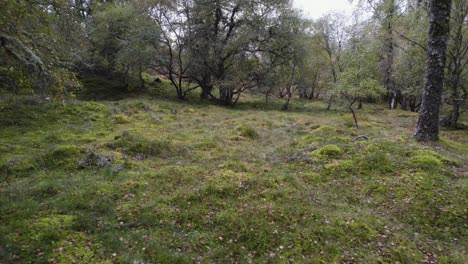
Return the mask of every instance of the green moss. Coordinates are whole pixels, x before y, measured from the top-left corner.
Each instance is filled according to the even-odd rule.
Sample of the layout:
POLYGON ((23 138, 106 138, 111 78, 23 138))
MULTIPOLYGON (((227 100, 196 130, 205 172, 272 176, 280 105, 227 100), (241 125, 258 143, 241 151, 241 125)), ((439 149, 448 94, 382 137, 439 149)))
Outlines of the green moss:
POLYGON ((321 136, 328 136, 336 132, 336 130, 335 128, 330 126, 324 125, 325 126, 321 126, 315 129, 310 132, 312 135, 321 136))
POLYGON ((132 192, 136 192, 140 190, 141 190, 147 186, 147 183, 139 181, 129 180, 120 184, 120 187, 123 193, 132 192))
POLYGON ((158 140, 156 139, 150 140, 141 135, 135 134, 126 133, 121 136, 117 136, 115 142, 106 145, 112 148, 116 147, 122 150, 126 154, 141 159, 152 157, 169 157, 178 155, 182 155, 186 152, 186 148, 174 144, 168 140, 158 140))
POLYGON ((58 181, 59 180, 53 179, 44 179, 37 184, 34 189, 34 195, 38 197, 50 197, 56 195, 61 191, 62 187, 58 181))
POLYGON ((374 172, 384 173, 388 173, 398 169, 398 163, 396 162, 394 163, 391 158, 392 154, 378 148, 378 146, 372 146, 369 148, 367 148, 363 151, 357 154, 356 161, 356 166, 360 169, 361 173, 370 174, 374 172))
POLYGON ((131 121, 129 117, 124 115, 114 115, 113 119, 115 123, 120 124, 126 124, 131 122, 129 121, 131 121))
POLYGON ((1 145, 0 146, 0 153, 9 153, 12 149, 12 147, 1 145))
POLYGON ((132 101, 128 103, 128 107, 138 110, 144 110, 146 106, 144 102, 137 100, 136 101, 132 101))
POLYGON ((350 172, 356 171, 356 164, 351 160, 334 160, 331 162, 326 164, 323 168, 321 172, 321 175, 329 175, 338 178, 342 177, 346 177, 348 175, 352 173, 350 172))
MULTIPOLYGON (((61 208, 70 212, 80 212, 79 216, 88 222, 80 221, 75 221, 74 225, 75 231, 77 226, 81 226, 85 228, 78 230, 85 231, 87 227, 91 231, 97 228, 96 223, 100 218, 112 212, 115 208, 116 201, 123 196, 120 188, 114 184, 111 178, 106 180, 102 174, 103 180, 91 182, 86 182, 86 179, 81 178, 81 182, 75 184, 79 188, 72 189, 67 192, 62 192, 54 197, 55 199, 50 203, 55 207, 61 208)), ((83 171, 75 177, 89 177, 85 170, 83 171)))
POLYGON ((335 145, 329 144, 331 145, 326 145, 316 150, 312 153, 312 156, 320 158, 335 158, 342 154, 345 151, 339 147, 335 145))
POLYGON ((250 178, 249 175, 243 172, 238 172, 228 169, 223 169, 216 171, 215 177, 209 177, 208 182, 215 184, 219 186, 230 186, 232 185, 237 186, 240 182, 249 178, 250 178))
POLYGON ((46 242, 46 241, 50 242, 59 240, 64 234, 64 230, 70 228, 74 220, 74 217, 70 215, 48 215, 50 216, 40 218, 31 222, 29 231, 31 232, 30 236, 33 240, 42 242, 46 242))
POLYGON ((204 138, 204 139, 195 143, 194 146, 196 150, 201 150, 205 151, 213 149, 218 147, 219 146, 218 139, 212 138, 204 138))
POLYGON ((352 233, 354 238, 353 239, 357 240, 358 243, 365 243, 370 241, 375 238, 375 237, 378 233, 378 232, 370 227, 367 223, 355 221, 347 222, 340 220, 338 224, 345 227, 346 228, 348 232, 352 233))
POLYGON ((13 155, 6 155, 0 159, 0 174, 3 176, 19 175, 23 175, 36 169, 39 168, 38 164, 33 160, 31 156, 25 155, 11 156, 13 155))
POLYGON ((52 252, 47 262, 68 263, 72 263, 76 262, 81 263, 113 263, 109 260, 104 260, 109 257, 104 254, 103 246, 101 243, 94 241, 92 237, 84 234, 85 233, 76 233, 65 236, 59 242, 55 243, 56 247, 52 252))
POLYGON ((201 179, 203 172, 200 171, 199 167, 193 166, 182 166, 171 165, 167 166, 164 166, 154 173, 151 174, 151 178, 157 179, 162 181, 166 181, 170 180, 178 184, 185 182, 189 183, 198 180, 196 179, 201 179))
POLYGON ((411 241, 407 239, 401 238, 398 243, 393 243, 393 246, 388 248, 390 257, 390 262, 395 263, 399 262, 402 263, 420 263, 424 261, 424 256, 422 252, 418 249, 418 245, 416 245, 411 241))
POLYGON ((241 161, 237 161, 231 160, 232 161, 228 161, 219 166, 222 169, 233 170, 231 171, 238 172, 247 172, 248 168, 246 164, 245 163, 241 161))
POLYGON ((461 131, 445 131, 443 137, 459 143, 447 145, 443 142, 423 146, 411 139, 411 120, 399 123, 394 111, 371 111, 385 106, 368 105, 359 114, 370 123, 357 132, 342 125, 350 116, 343 111, 322 111, 325 102, 318 100, 293 101, 299 106, 286 113, 278 111, 283 103, 273 98, 273 105, 262 103, 256 94, 246 94, 240 100, 249 102, 236 109, 226 108, 195 100, 184 102, 134 97, 116 102, 76 102, 63 105, 18 106, 18 111, 5 119, 5 112, 1 111, 0 161, 3 165, 0 178, 0 262, 8 263, 18 255, 20 263, 111 263, 158 263, 195 262, 250 263, 312 262, 323 263, 416 263, 424 261, 426 251, 436 254, 440 263, 463 263, 466 222, 466 184, 463 167, 454 169, 445 157, 459 160, 464 165, 466 134, 461 131), (54 163, 76 164, 89 158, 89 152, 82 152, 80 147, 85 141, 97 155, 114 158, 114 162, 107 167, 89 166, 84 169, 65 170, 54 163), (261 135, 254 140, 236 128, 243 124, 261 135), (130 116, 124 125, 115 125, 115 115, 130 116), (365 135, 370 139, 351 142, 354 134, 365 135), (436 148, 438 153, 416 150, 423 148, 436 148), (115 127, 129 130, 116 136, 115 127), (310 128, 311 119, 322 127, 310 128), (156 116, 160 122, 153 122, 151 116, 156 116), (430 162, 420 160, 429 156, 430 162))
POLYGON ((351 128, 355 126, 354 119, 350 118, 343 118, 345 119, 343 125, 347 127, 347 128, 351 128))
POLYGON ((332 136, 327 138, 327 142, 337 144, 341 144, 350 142, 351 140, 347 138, 339 136, 332 136))
POLYGON ((79 167, 79 161, 82 155, 86 153, 86 148, 74 145, 60 145, 48 152, 43 159, 45 164, 49 168, 71 169, 75 169, 79 167))
POLYGON ((82 104, 82 108, 86 111, 91 112, 101 112, 107 110, 108 112, 108 107, 102 104, 91 102, 84 102, 86 103, 82 104))
POLYGON ((270 121, 263 121, 265 122, 261 123, 261 126, 264 127, 268 128, 269 129, 273 128, 273 123, 270 121))
POLYGON ((312 131, 307 135, 301 137, 299 140, 295 141, 294 145, 301 147, 312 148, 320 147, 320 145, 327 144, 342 145, 346 143, 350 142, 350 139, 342 136, 336 135, 340 132, 333 127, 327 126, 322 126, 312 131))
POLYGON ((297 142, 296 144, 300 147, 305 147, 311 145, 315 145, 324 141, 325 139, 325 138, 312 135, 308 135, 308 136, 301 137, 297 142))
POLYGON ((321 174, 310 172, 312 173, 305 173, 301 175, 302 180, 307 183, 317 183, 324 182, 326 179, 327 178, 323 176, 325 175, 319 175, 321 174))
POLYGON ((242 125, 236 128, 236 130, 240 133, 238 134, 242 137, 253 139, 255 139, 259 137, 259 136, 258 132, 253 128, 247 125, 242 125))
POLYGON ((419 150, 412 153, 412 155, 409 161, 409 163, 411 167, 425 170, 436 170, 441 168, 443 164, 443 162, 440 155, 432 151, 423 150, 419 150))

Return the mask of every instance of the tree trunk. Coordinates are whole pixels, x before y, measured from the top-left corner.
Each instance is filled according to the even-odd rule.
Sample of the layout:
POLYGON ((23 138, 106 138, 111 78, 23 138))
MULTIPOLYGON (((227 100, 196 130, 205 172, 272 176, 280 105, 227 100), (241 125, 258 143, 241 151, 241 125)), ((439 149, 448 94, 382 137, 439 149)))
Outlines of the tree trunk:
POLYGON ((124 86, 123 87, 123 88, 128 90, 129 82, 129 73, 130 67, 127 65, 123 65, 125 69, 125 70, 122 76, 122 80, 121 80, 124 86))
POLYGON ((145 82, 142 74, 143 72, 142 66, 140 64, 139 69, 139 75, 138 73, 139 77, 140 87, 142 89, 144 89, 145 85, 145 82))
POLYGON ((357 129, 359 129, 357 118, 355 112, 352 107, 354 103, 359 99, 355 98, 353 99, 348 99, 349 103, 349 106, 348 107, 352 114, 354 121, 356 130, 357 129))
POLYGON ((397 108, 398 101, 397 98, 396 92, 392 92, 390 96, 389 103, 389 109, 393 110, 397 108))
POLYGON ((402 98, 401 109, 405 111, 409 110, 408 109, 408 104, 407 99, 408 99, 406 95, 403 95, 402 98))
POLYGON ((287 97, 287 100, 286 101, 283 105, 281 109, 282 110, 287 111, 289 108, 290 101, 291 97, 291 93, 289 93, 287 97))
POLYGON ((307 99, 311 97, 310 96, 308 93, 307 88, 305 85, 301 85, 301 87, 299 89, 299 98, 303 99, 307 99))
POLYGON ((432 0, 430 3, 430 25, 427 50, 427 56, 425 80, 424 90, 422 100, 415 136, 418 141, 437 141, 439 132, 439 112, 441 104, 444 76, 444 71, 446 59, 446 54, 449 30, 449 22, 451 6, 451 0, 432 0))
POLYGON ((414 112, 418 112, 419 108, 421 104, 421 102, 418 103, 418 98, 416 96, 412 95, 409 98, 409 106, 411 111, 414 112))
POLYGON ((385 58, 383 63, 383 67, 384 75, 383 85, 386 89, 389 96, 389 109, 396 109, 397 95, 395 88, 393 77, 394 50, 393 35, 393 21, 396 9, 394 0, 389 0, 388 8, 386 11, 386 16, 384 21, 386 30, 385 35, 384 42, 384 46, 385 58))
POLYGON ((330 110, 332 105, 332 103, 335 97, 336 96, 332 95, 329 100, 327 106, 327 110, 330 110))
POLYGON ((203 80, 203 81, 199 83, 200 87, 202 91, 201 90, 200 98, 204 100, 204 99, 208 99, 212 96, 210 96, 213 89, 213 85, 211 83, 211 79, 212 78, 208 77, 204 79, 203 80))
POLYGON ((222 104, 229 106, 233 105, 233 92, 231 88, 223 85, 220 88, 220 100, 222 104))
POLYGON ((457 129, 458 127, 458 125, 457 125, 460 114, 460 106, 458 103, 454 103, 453 106, 452 111, 445 117, 441 120, 441 125, 444 127, 448 128, 457 129))

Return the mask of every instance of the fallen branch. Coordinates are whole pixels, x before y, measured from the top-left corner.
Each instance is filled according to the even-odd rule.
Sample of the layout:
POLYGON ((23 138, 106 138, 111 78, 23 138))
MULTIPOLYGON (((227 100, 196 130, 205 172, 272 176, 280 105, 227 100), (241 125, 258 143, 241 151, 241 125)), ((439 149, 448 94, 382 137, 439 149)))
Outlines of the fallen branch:
POLYGON ((352 142, 354 142, 360 139, 368 140, 369 138, 367 136, 363 135, 359 136, 358 136, 354 138, 353 138, 352 142))

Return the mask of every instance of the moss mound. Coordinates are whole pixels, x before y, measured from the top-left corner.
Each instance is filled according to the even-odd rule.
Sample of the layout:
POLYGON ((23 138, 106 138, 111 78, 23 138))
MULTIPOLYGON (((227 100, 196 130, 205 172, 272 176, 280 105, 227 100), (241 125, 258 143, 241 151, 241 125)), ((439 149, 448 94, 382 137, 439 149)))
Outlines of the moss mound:
POLYGON ((146 159, 152 157, 170 157, 179 155, 183 155, 187 150, 186 148, 175 144, 171 140, 148 139, 141 135, 135 134, 125 133, 120 136, 117 136, 115 142, 108 144, 109 147, 121 149, 124 153, 138 159, 146 159))
POLYGON ((124 115, 115 115, 113 119, 114 123, 121 124, 126 124, 131 122, 129 121, 131 121, 129 117, 124 115))
POLYGON ((83 154, 86 153, 86 148, 74 145, 61 145, 51 150, 48 154, 46 154, 44 158, 44 162, 47 168, 75 169, 79 167, 79 162, 83 154))
POLYGON ((6 155, 4 158, 0 159, 0 174, 6 177, 9 177, 10 175, 17 174, 15 175, 26 173, 38 168, 37 164, 29 157, 19 156, 12 156, 6 155))
POLYGON ((326 145, 314 151, 312 154, 314 157, 323 158, 335 158, 337 157, 344 152, 341 148, 335 145, 329 144, 331 145, 326 145))
POLYGON ((238 126, 236 130, 239 132, 239 136, 247 138, 254 139, 258 138, 259 136, 258 132, 253 128, 250 126, 244 125, 238 126))
POLYGON ((336 130, 335 128, 330 126, 325 125, 317 128, 312 131, 311 132, 312 135, 319 136, 326 136, 336 132, 336 130))
POLYGON ((414 152, 412 157, 410 159, 409 163, 411 167, 419 169, 428 170, 435 170, 440 169, 443 165, 443 158, 438 154, 433 151, 421 150, 419 150, 414 152))

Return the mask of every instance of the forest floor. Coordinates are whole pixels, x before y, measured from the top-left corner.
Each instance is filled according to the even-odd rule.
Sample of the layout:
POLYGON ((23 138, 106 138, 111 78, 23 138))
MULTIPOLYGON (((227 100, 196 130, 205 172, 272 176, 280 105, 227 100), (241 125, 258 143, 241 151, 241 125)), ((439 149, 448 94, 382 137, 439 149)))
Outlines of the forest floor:
POLYGON ((442 131, 440 143, 419 145, 412 137, 417 115, 410 112, 386 110, 384 105, 366 105, 358 113, 360 130, 354 129, 351 115, 341 105, 330 111, 324 110, 327 102, 293 100, 290 111, 280 111, 281 102, 263 103, 262 98, 251 97, 232 108, 196 102, 179 102, 142 96, 118 101, 79 101, 66 103, 24 104, 2 109, 0 115, 0 263, 303 263, 467 263, 468 130, 442 131))

